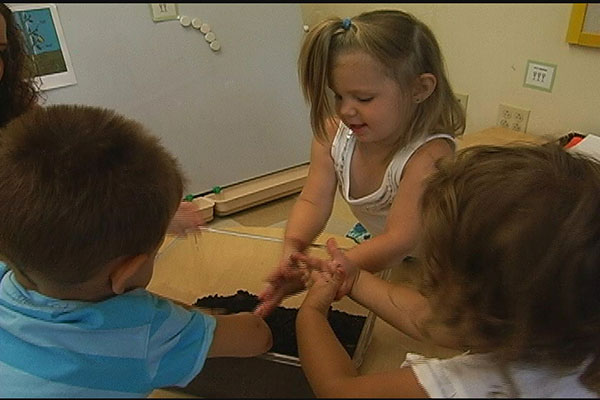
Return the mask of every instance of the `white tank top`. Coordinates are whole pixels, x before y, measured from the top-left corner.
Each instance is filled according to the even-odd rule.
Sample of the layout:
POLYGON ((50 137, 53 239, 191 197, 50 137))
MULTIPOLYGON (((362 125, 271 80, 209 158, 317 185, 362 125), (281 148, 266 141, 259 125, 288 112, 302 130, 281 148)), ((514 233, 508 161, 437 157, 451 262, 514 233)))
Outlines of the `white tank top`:
POLYGON ((447 139, 455 146, 455 140, 451 134, 436 134, 425 137, 421 137, 404 147, 398 150, 386 169, 381 186, 375 191, 363 197, 355 199, 350 198, 350 168, 352 156, 356 142, 353 132, 346 126, 340 122, 338 130, 332 143, 331 152, 336 172, 340 194, 349 205, 351 210, 360 223, 364 225, 373 236, 381 234, 384 229, 388 212, 395 197, 404 167, 413 153, 424 144, 431 140, 441 138, 447 139))

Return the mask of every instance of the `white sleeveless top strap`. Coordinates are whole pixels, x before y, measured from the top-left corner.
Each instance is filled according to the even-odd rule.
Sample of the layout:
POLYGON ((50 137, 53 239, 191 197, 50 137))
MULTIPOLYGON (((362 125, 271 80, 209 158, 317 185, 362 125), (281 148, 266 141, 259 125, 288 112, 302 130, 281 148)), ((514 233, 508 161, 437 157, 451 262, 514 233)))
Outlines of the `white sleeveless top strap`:
POLYGON ((446 139, 456 146, 454 138, 451 134, 436 134, 419 138, 397 151, 387 168, 380 187, 375 191, 363 197, 355 199, 350 197, 350 165, 356 142, 356 139, 349 128, 340 122, 336 135, 332 143, 331 152, 336 172, 340 194, 349 205, 351 210, 356 217, 369 231, 373 235, 377 235, 383 232, 387 215, 397 191, 404 167, 414 152, 424 144, 431 140, 441 138, 446 139))

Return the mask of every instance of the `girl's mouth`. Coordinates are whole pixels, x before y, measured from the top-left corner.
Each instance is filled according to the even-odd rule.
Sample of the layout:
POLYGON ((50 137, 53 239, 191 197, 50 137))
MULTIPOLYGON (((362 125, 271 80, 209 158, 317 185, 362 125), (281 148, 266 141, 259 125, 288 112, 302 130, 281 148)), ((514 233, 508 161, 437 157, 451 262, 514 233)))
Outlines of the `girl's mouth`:
POLYGON ((364 124, 350 124, 349 127, 353 132, 358 133, 364 128, 368 125, 364 124))

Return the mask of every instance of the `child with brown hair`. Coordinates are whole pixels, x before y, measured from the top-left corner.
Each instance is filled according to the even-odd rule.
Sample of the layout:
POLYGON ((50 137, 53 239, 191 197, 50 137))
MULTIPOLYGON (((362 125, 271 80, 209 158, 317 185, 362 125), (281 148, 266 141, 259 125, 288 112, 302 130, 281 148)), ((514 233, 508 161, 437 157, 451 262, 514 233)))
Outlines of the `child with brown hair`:
POLYGON ((33 63, 28 64, 22 35, 14 21, 12 12, 4 3, 0 3, 0 127, 4 126, 13 118, 28 110, 37 103, 38 93, 34 80, 34 72, 29 70, 33 63))
POLYGON ((421 223, 418 208, 424 180, 433 171, 435 160, 453 154, 455 148, 454 137, 463 133, 465 122, 464 113, 454 95, 446 75, 441 50, 431 30, 414 16, 398 10, 376 10, 351 18, 328 18, 314 26, 304 39, 298 63, 302 90, 311 107, 310 118, 314 133, 309 172, 305 185, 289 216, 285 231, 283 249, 279 264, 267 278, 268 285, 260 295, 262 302, 256 312, 264 316, 272 311, 284 297, 303 288, 300 276, 289 256, 294 252, 304 250, 322 230, 330 216, 337 188, 359 221, 374 236, 349 250, 347 258, 359 268, 374 272, 400 264, 415 249, 421 223))
POLYGON ((182 197, 183 177, 175 158, 138 123, 109 110, 83 106, 60 105, 33 109, 10 122, 0 133, 0 324, 0 397, 144 397, 156 388, 185 385, 200 372, 207 357, 250 357, 266 352, 272 344, 271 331, 262 319, 249 313, 220 316, 206 315, 192 308, 187 309, 145 290, 153 274, 154 259, 182 197))
MULTIPOLYGON (((40 95, 38 86, 34 78, 36 65, 26 52, 22 33, 14 19, 14 15, 6 4, 0 2, 0 127, 4 126, 12 119, 37 106, 40 95)), ((184 235, 189 231, 196 230, 203 222, 198 206, 191 202, 181 202, 177 211, 168 228, 167 232, 171 234, 184 235)))
POLYGON ((299 252, 293 256, 296 261, 307 263, 313 270, 311 276, 313 283, 297 315, 297 332, 300 360, 311 385, 317 396, 352 397, 596 397, 600 394, 600 188, 600 162, 567 152, 556 145, 509 147, 481 146, 461 150, 455 160, 444 160, 427 185, 422 198, 423 233, 421 250, 424 278, 422 291, 383 281, 367 271, 354 269, 332 239, 327 243, 332 262, 307 257, 299 252), (407 335, 416 339, 465 351, 462 355, 447 359, 435 359, 409 353, 402 367, 396 370, 361 376, 339 344, 327 322, 327 310, 346 278, 353 282, 349 296, 407 335))

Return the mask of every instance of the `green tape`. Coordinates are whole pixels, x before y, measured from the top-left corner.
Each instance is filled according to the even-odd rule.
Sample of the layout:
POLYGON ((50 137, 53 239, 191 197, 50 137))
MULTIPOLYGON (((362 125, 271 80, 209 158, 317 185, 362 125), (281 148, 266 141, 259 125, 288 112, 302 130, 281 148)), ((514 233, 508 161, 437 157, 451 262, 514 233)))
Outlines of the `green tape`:
POLYGON ((220 193, 222 189, 220 186, 214 186, 213 188, 213 192, 216 194, 220 193))

